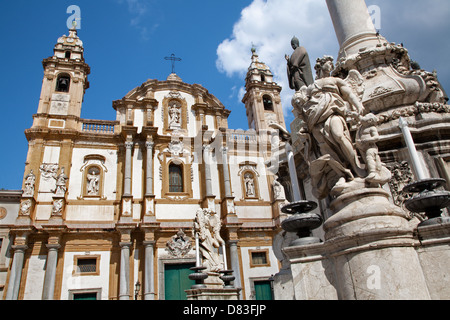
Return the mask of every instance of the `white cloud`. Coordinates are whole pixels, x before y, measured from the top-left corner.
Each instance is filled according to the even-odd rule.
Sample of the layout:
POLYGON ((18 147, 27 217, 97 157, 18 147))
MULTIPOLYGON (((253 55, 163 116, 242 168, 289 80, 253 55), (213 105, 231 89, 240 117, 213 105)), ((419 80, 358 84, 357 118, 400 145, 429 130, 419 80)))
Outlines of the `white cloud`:
POLYGON ((218 58, 216 64, 219 71, 225 73, 229 76, 235 76, 244 77, 250 64, 252 43, 256 48, 261 61, 265 62, 271 69, 274 74, 276 82, 283 87, 282 100, 285 116, 290 117, 292 91, 290 90, 287 82, 285 54, 292 54, 292 49, 289 43, 294 35, 300 39, 302 45, 308 50, 312 65, 315 59, 326 54, 336 55, 338 49, 334 31, 325 1, 309 0, 254 0, 250 5, 242 10, 240 19, 235 23, 232 36, 221 43, 217 49, 218 58))
POLYGON ((149 40, 149 34, 155 30, 158 26, 158 24, 154 24, 149 31, 149 27, 144 23, 146 23, 145 18, 149 12, 149 2, 146 0, 115 0, 120 4, 126 3, 129 12, 132 17, 130 21, 130 25, 138 30, 143 40, 149 40))
MULTIPOLYGON (((291 54, 290 41, 294 35, 300 39, 301 45, 305 47, 309 53, 312 66, 317 58, 326 54, 336 57, 339 49, 334 30, 325 0, 254 0, 251 4, 242 10, 240 19, 235 23, 232 35, 218 46, 217 51, 218 58, 216 62, 218 70, 230 76, 244 77, 250 62, 252 42, 256 47, 260 60, 266 63, 271 69, 274 74, 276 82, 283 87, 282 96, 282 102, 287 123, 291 122, 293 118, 291 112, 291 99, 293 92, 289 87, 287 82, 285 54, 291 54)), ((436 68, 438 72, 440 81, 445 85, 450 83, 450 72, 447 61, 447 53, 450 47, 450 43, 446 41, 450 27, 450 1, 446 0, 425 1, 421 0, 398 1, 384 0, 367 0, 366 5, 378 5, 381 9, 381 33, 387 37, 388 41, 404 42, 413 58, 418 60, 422 66, 431 70, 436 68)))

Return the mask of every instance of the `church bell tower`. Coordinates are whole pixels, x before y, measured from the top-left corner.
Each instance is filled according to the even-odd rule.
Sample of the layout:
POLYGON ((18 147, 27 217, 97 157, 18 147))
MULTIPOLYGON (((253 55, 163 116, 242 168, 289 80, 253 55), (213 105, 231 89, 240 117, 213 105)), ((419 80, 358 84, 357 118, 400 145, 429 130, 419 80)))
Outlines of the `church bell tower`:
POLYGON ((77 129, 77 124, 81 114, 81 108, 85 92, 89 85, 87 77, 90 73, 90 67, 85 63, 83 43, 78 36, 75 26, 69 30, 69 36, 64 35, 58 39, 57 43, 54 48, 54 52, 53 56, 43 60, 44 76, 38 110, 37 114, 34 118, 33 127, 42 127, 66 129, 77 129))
POLYGON ((269 67, 264 63, 259 61, 259 58, 254 48, 252 48, 252 61, 247 73, 246 80, 246 93, 242 101, 245 105, 248 121, 249 128, 257 131, 261 130, 270 129, 270 124, 274 123, 286 129, 284 117, 281 103, 280 94, 282 88, 273 81, 273 75, 269 67))

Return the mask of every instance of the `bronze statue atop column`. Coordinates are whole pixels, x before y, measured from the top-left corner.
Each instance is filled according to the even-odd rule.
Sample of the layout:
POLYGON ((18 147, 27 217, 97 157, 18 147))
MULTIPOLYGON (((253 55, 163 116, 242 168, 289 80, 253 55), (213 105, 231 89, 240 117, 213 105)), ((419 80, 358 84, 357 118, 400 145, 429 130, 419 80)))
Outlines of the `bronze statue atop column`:
POLYGON ((287 62, 287 70, 290 88, 296 91, 300 90, 301 87, 310 85, 314 83, 311 67, 309 56, 305 48, 300 46, 299 39, 295 37, 291 41, 291 45, 294 51, 291 57, 285 55, 287 62))

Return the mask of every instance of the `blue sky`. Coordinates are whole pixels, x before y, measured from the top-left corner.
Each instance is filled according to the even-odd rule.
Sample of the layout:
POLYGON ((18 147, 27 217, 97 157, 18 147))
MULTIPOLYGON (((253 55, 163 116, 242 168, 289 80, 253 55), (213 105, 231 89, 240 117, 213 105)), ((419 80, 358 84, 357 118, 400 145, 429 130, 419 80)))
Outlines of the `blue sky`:
MULTIPOLYGON (((339 48, 324 0, 177 0, 167 1, 145 0, 74 0, 10 1, 2 0, 0 4, 0 27, 2 74, 0 81, 2 115, 0 119, 0 169, 0 188, 21 189, 28 145, 23 131, 32 126, 32 116, 37 110, 43 74, 42 60, 52 55, 57 39, 67 32, 66 22, 70 15, 66 12, 69 5, 78 5, 81 10, 81 29, 78 34, 84 44, 86 62, 91 66, 90 87, 86 92, 81 117, 88 119, 116 120, 112 103, 148 79, 166 80, 172 66, 163 58, 174 53, 183 60, 176 64, 176 72, 186 83, 198 83, 204 86, 230 110, 229 127, 235 129, 248 127, 244 107, 241 101, 246 70, 250 63, 252 42, 257 48, 261 59, 271 67, 277 82, 283 86, 283 101, 287 123, 293 121, 288 100, 292 93, 286 86, 284 54, 290 54, 290 40, 295 34, 308 50, 312 61, 325 54, 336 56, 339 48)), ((417 60, 424 69, 431 71, 435 68, 446 90, 450 92, 450 70, 448 63, 450 20, 450 0, 421 0, 366 0, 368 5, 375 4, 381 8, 381 33, 392 42, 403 43, 408 49, 413 60, 417 60)))

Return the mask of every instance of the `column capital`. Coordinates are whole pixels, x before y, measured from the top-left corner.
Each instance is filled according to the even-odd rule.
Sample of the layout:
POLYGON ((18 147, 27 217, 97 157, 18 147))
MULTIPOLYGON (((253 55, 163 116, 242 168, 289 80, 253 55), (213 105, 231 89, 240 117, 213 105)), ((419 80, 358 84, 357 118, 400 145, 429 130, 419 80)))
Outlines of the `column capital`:
POLYGON ((134 147, 134 142, 130 141, 126 141, 124 144, 127 149, 132 149, 133 145, 134 147))
POLYGON ((156 243, 156 241, 154 240, 145 240, 144 242, 143 240, 143 245, 147 247, 147 246, 151 246, 154 247, 156 243))
POLYGON ((133 242, 119 242, 119 245, 121 248, 126 247, 131 247, 132 243, 133 242))
POLYGON ((19 244, 21 245, 12 245, 11 248, 15 251, 24 251, 28 249, 28 246, 26 245, 19 244))
POLYGON ((146 141, 145 145, 147 149, 153 149, 153 148, 155 144, 153 141, 146 141))
POLYGON ((56 244, 52 243, 53 244, 46 244, 46 246, 49 251, 52 250, 57 250, 61 248, 61 245, 60 244, 56 244))

